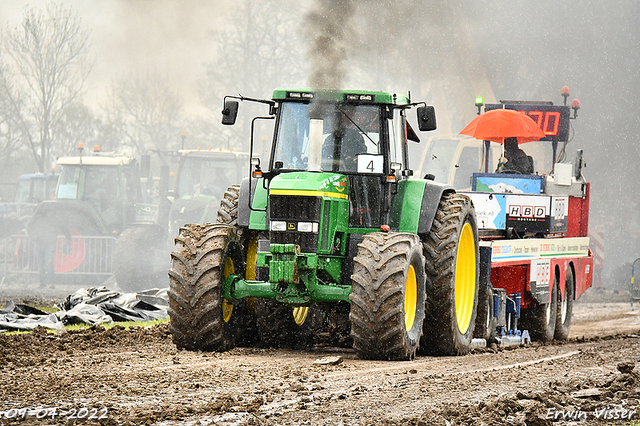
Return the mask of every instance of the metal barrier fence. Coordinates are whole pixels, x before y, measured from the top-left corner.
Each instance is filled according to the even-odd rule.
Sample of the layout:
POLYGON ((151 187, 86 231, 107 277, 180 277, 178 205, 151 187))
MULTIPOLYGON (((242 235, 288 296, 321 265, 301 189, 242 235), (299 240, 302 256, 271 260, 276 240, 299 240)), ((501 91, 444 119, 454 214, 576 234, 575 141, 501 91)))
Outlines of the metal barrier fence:
POLYGON ((54 275, 111 275, 113 271, 113 257, 116 238, 103 236, 81 237, 73 236, 69 245, 64 236, 58 236, 55 252, 38 247, 36 243, 25 236, 12 236, 0 241, 0 273, 4 277, 12 275, 20 275, 39 274, 39 259, 48 258, 49 266, 53 256, 54 275))

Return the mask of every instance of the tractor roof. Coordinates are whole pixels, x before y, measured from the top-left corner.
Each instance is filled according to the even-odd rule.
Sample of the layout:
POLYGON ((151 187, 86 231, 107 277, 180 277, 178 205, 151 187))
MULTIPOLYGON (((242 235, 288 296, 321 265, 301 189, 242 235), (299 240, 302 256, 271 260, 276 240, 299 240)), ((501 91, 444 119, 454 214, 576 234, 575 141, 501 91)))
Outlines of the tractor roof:
POLYGON ((135 158, 122 155, 115 156, 95 156, 87 155, 89 156, 63 157, 58 158, 57 163, 59 165, 92 165, 115 166, 119 166, 128 165, 134 162, 135 158))
POLYGON ((273 100, 280 100, 309 102, 313 100, 317 100, 329 102, 371 103, 399 105, 405 105, 410 103, 410 98, 406 95, 387 92, 364 91, 358 90, 317 90, 304 88, 302 89, 276 89, 273 93, 273 100))
POLYGON ((40 179, 45 180, 49 179, 54 180, 52 179, 57 179, 59 175, 58 173, 36 173, 19 175, 18 180, 25 180, 40 179))
POLYGON ((213 149, 210 148, 206 150, 178 150, 179 154, 183 157, 191 157, 214 158, 244 158, 244 157, 248 158, 249 154, 245 152, 229 150, 221 148, 213 149))

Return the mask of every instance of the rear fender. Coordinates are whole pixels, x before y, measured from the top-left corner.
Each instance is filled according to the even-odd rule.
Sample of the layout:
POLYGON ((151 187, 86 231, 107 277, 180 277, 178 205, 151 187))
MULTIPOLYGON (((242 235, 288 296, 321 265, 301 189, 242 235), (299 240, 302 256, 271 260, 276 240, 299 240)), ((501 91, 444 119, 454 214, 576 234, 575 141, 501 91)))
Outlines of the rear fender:
POLYGON ((263 178, 259 179, 251 178, 251 191, 249 191, 249 186, 250 178, 244 178, 241 183, 238 201, 238 226, 243 228, 250 227, 251 229, 262 230, 267 230, 266 217, 267 193, 263 186, 263 178), (250 208, 250 201, 252 204, 250 208))
POLYGON ((398 191, 393 200, 390 216, 389 226, 393 231, 406 232, 422 235, 427 234, 430 230, 440 201, 443 194, 450 192, 456 192, 453 188, 447 185, 431 181, 423 180, 403 180, 398 185, 398 191))
MULTIPOLYGON (((42 219, 46 221, 50 218, 55 217, 64 218, 70 221, 75 217, 82 217, 89 225, 93 229, 97 231, 99 235, 107 235, 108 233, 106 226, 93 207, 85 203, 76 201, 67 201, 49 200, 41 203, 37 208, 30 221, 34 221, 42 219)), ((71 226, 74 223, 68 222, 71 226)))

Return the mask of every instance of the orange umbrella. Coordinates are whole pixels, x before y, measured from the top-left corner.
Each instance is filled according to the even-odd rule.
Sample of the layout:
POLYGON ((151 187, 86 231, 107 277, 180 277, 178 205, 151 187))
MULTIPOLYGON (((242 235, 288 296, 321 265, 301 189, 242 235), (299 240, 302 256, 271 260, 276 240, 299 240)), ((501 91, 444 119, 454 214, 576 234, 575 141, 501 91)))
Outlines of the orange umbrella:
POLYGON ((481 140, 487 140, 502 143, 505 138, 513 137, 517 137, 519 143, 536 141, 546 136, 539 126, 533 119, 526 115, 516 111, 508 109, 496 109, 484 113, 478 116, 467 125, 460 133, 481 140))

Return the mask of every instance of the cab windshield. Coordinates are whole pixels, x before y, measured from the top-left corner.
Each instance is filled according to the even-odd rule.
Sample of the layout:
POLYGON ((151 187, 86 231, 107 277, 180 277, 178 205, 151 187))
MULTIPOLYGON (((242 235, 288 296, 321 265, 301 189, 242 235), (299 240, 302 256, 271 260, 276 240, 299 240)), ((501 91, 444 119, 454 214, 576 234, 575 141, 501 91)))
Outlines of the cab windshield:
POLYGON ((239 162, 234 166, 234 160, 228 158, 220 159, 209 159, 198 157, 186 157, 181 165, 178 177, 177 192, 178 198, 191 198, 201 196, 212 196, 219 197, 232 185, 238 183, 241 179, 242 172, 245 172, 244 165, 239 162))
MULTIPOLYGON (((422 174, 434 174, 435 181, 451 185, 458 190, 469 190, 471 186, 471 177, 473 173, 481 173, 485 171, 485 159, 483 141, 467 138, 455 138, 435 138, 430 140, 422 157, 422 174)), ((523 143, 518 146, 533 160, 534 174, 549 174, 553 166, 552 144, 547 141, 523 143)), ((491 142, 487 169, 488 173, 498 173, 497 164, 503 153, 501 144, 491 142)), ((561 161, 565 160, 564 150, 559 148, 556 161, 561 161)))
POLYGON ((14 201, 16 203, 39 203, 46 200, 52 199, 56 188, 57 180, 57 176, 53 174, 50 178, 49 176, 27 179, 19 179, 14 201))
MULTIPOLYGON (((322 151, 321 170, 337 172, 358 172, 360 165, 359 156, 366 155, 379 156, 382 152, 380 145, 381 107, 374 105, 362 105, 322 103, 310 104, 291 102, 284 102, 280 108, 279 127, 277 131, 277 138, 273 156, 273 168, 288 170, 309 170, 310 130, 312 120, 321 120, 322 130, 322 151)), ((381 155, 379 163, 381 172, 382 159, 381 155)), ((375 157, 368 156, 367 161, 375 157)))

